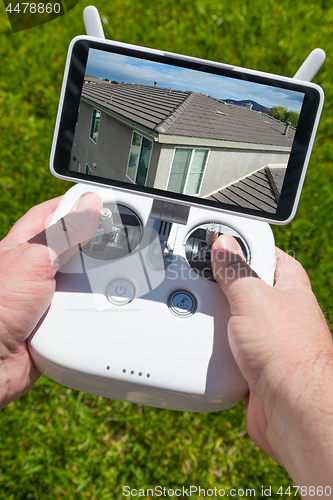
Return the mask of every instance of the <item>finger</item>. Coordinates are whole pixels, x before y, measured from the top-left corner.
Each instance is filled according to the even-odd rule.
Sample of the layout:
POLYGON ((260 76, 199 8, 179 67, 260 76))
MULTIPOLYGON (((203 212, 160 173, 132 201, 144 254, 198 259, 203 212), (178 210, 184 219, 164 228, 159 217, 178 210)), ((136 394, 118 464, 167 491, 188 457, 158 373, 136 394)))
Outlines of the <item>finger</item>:
POLYGON ((69 250, 78 251, 78 243, 93 236, 99 224, 99 215, 102 205, 101 199, 95 194, 87 194, 80 198, 69 213, 59 222, 35 236, 27 242, 23 243, 4 253, 0 261, 0 299, 2 339, 3 346, 6 331, 6 347, 9 353, 14 353, 19 344, 25 341, 47 309, 53 297, 55 286, 54 277, 62 262, 62 254, 66 254, 69 250))
POLYGON ((86 193, 79 198, 69 213, 54 224, 29 240, 29 245, 43 245, 48 251, 48 257, 55 272, 72 257, 78 250, 80 245, 83 245, 93 237, 98 227, 100 219, 100 211, 103 206, 101 199, 96 193, 86 193))
POLYGON ((275 276, 275 288, 284 291, 295 289, 302 289, 306 291, 311 291, 311 284, 306 272, 300 263, 292 257, 280 249, 276 247, 276 254, 277 262, 275 276))
POLYGON ((214 243, 211 250, 211 260, 213 273, 223 292, 226 296, 230 305, 230 311, 232 315, 239 316, 251 314, 255 305, 262 302, 263 293, 265 293, 267 286, 258 276, 245 261, 243 255, 241 248, 236 239, 226 234, 219 237, 214 243))
POLYGON ((44 230, 47 224, 47 220, 53 213, 56 209, 62 197, 61 196, 42 203, 33 207, 14 224, 5 238, 0 243, 2 253, 3 252, 15 247, 20 244, 25 242, 32 238, 39 233, 44 230))
POLYGON ((230 235, 224 234, 219 237, 214 243, 211 250, 212 269, 215 279, 220 285, 224 293, 228 296, 230 288, 234 286, 241 279, 257 279, 258 276, 245 261, 242 250, 236 239, 230 235))

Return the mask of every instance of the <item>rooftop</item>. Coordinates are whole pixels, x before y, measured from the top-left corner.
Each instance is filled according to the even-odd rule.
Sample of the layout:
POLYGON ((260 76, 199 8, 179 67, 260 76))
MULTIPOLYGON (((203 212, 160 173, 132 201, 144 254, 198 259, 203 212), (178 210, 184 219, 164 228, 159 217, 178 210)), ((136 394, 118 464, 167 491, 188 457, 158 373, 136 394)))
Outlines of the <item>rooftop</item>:
POLYGON ((277 206, 283 183, 286 170, 285 168, 272 168, 264 167, 256 172, 222 189, 217 191, 206 199, 213 200, 223 203, 252 209, 261 210, 272 213, 276 212, 277 206))
POLYGON ((144 127, 153 133, 198 138, 286 147, 291 147, 296 129, 290 126, 286 134, 286 124, 274 118, 260 112, 237 105, 230 104, 210 96, 191 91, 183 91, 136 84, 120 83, 111 83, 100 80, 97 84, 96 79, 86 76, 82 91, 82 99, 120 119, 127 120, 130 124, 144 127))

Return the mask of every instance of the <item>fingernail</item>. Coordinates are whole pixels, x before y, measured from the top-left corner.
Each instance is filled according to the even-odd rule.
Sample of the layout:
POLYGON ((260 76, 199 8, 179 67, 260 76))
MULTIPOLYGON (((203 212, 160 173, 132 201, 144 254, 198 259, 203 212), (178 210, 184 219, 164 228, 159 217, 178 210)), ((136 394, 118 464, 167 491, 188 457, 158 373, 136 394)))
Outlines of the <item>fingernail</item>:
POLYGON ((79 214, 83 215, 88 216, 92 214, 96 206, 96 204, 94 198, 88 193, 86 193, 80 197, 77 201, 73 207, 72 211, 79 214))
POLYGON ((223 234, 218 238, 214 244, 217 248, 218 250, 222 250, 226 251, 226 250, 231 253, 237 253, 241 252, 241 248, 236 239, 230 235, 228 234, 223 234))

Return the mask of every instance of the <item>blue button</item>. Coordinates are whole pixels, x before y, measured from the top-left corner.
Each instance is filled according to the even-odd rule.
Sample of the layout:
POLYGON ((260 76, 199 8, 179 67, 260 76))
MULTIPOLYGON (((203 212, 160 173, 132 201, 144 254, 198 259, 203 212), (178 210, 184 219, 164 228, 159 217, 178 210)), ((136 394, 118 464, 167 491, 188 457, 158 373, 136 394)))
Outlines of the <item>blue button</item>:
POLYGON ((186 290, 176 290, 169 295, 168 302, 168 306, 172 313, 179 317, 187 317, 192 316, 195 312, 197 308, 197 302, 195 296, 190 292, 186 290))

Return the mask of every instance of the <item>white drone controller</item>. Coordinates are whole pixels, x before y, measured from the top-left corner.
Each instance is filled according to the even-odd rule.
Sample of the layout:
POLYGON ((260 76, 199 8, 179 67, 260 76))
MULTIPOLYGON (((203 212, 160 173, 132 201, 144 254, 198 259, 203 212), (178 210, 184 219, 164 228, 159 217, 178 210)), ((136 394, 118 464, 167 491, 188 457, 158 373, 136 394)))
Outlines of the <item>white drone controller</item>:
POLYGON ((80 195, 87 191, 96 191, 102 199, 104 207, 100 227, 95 237, 67 264, 57 273, 57 289, 49 311, 30 342, 30 351, 37 368, 48 377, 66 386, 95 394, 152 406, 188 411, 218 411, 234 406, 248 391, 248 387, 234 360, 228 343, 227 326, 230 315, 228 303, 218 284, 212 280, 209 251, 210 243, 216 234, 228 233, 237 238, 250 265, 266 283, 273 285, 275 265, 274 239, 269 224, 230 215, 214 214, 209 210, 157 201, 144 196, 79 184, 69 190, 62 200, 50 224, 66 214, 80 195))
MULTIPOLYGON (((214 280, 210 263, 210 246, 219 234, 227 233, 233 235, 241 245, 245 259, 259 276, 269 285, 273 285, 275 268, 275 249, 272 231, 267 223, 220 212, 199 206, 190 206, 126 190, 79 184, 67 191, 49 225, 68 213, 78 198, 87 191, 97 192, 103 201, 100 226, 95 236, 58 272, 55 296, 47 313, 29 339, 30 353, 38 370, 56 382, 85 392, 146 405, 177 410, 202 412, 223 410, 233 406, 248 393, 248 386, 235 361, 229 347, 227 329, 230 316, 229 305, 219 286, 214 280)), ((324 53, 317 48, 309 57, 295 77, 310 81, 323 62, 324 53)), ((86 33, 100 38, 104 36, 97 9, 90 7, 85 10, 86 33)))

